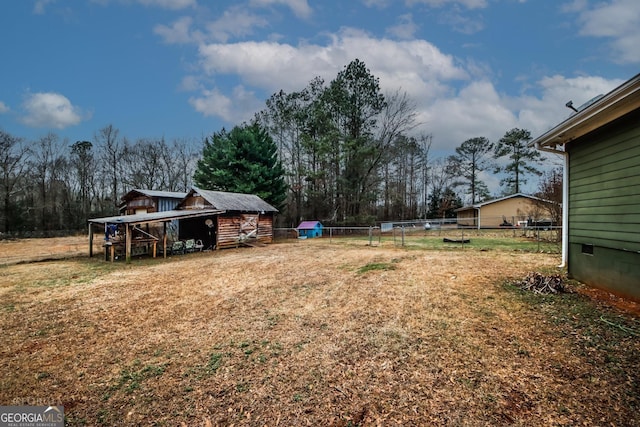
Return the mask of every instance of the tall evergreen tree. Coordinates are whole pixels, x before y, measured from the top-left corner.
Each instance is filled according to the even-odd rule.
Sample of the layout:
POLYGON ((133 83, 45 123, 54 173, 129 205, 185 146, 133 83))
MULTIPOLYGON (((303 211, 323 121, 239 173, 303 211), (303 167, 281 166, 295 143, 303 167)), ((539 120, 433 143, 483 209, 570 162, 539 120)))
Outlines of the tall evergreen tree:
POLYGON ((541 158, 541 153, 533 147, 529 147, 528 142, 532 139, 529 130, 515 128, 506 132, 497 145, 493 156, 497 159, 508 157, 507 163, 503 166, 496 167, 495 173, 505 172, 506 177, 501 180, 501 185, 505 185, 507 194, 513 194, 521 192, 521 185, 527 183, 525 175, 532 174, 539 176, 541 172, 530 164, 540 164, 541 158))
POLYGON ((287 187, 284 178, 284 170, 277 155, 277 146, 267 132, 259 124, 255 123, 236 126, 229 133, 224 129, 205 139, 202 158, 198 162, 194 177, 195 184, 203 189, 234 192, 249 194, 256 194, 277 208, 281 208, 286 198, 287 187))
POLYGON ((343 143, 334 151, 339 157, 335 160, 342 165, 342 169, 335 176, 339 176, 337 194, 341 204, 342 218, 358 219, 363 209, 373 198, 372 192, 378 184, 377 173, 381 164, 383 152, 374 136, 377 119, 387 104, 379 86, 379 79, 373 75, 362 61, 355 59, 344 68, 330 84, 325 93, 326 106, 330 113, 338 138, 343 143))
POLYGON ((479 177, 479 173, 486 169, 487 165, 487 156, 493 151, 494 145, 486 137, 476 137, 467 140, 455 149, 456 154, 450 157, 450 164, 453 166, 456 173, 462 180, 454 182, 455 186, 467 186, 467 193, 471 195, 471 205, 479 201, 488 196, 488 189, 485 183, 479 177))

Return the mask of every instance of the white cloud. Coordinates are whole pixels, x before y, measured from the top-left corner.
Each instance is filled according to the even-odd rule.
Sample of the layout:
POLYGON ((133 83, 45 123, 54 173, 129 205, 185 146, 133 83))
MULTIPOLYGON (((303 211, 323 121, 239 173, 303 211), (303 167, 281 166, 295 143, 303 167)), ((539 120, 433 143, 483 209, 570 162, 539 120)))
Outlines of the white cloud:
POLYGON ((636 0, 612 0, 608 2, 598 3, 590 7, 589 3, 582 1, 576 1, 565 6, 564 10, 578 13, 581 26, 580 35, 585 36, 607 38, 611 39, 612 55, 615 61, 621 63, 636 63, 640 62, 640 23, 640 3, 636 0))
POLYGON ((163 38, 166 43, 173 44, 180 44, 194 42, 194 37, 190 31, 190 27, 193 21, 191 17, 184 16, 178 19, 171 24, 171 26, 167 26, 159 24, 154 27, 153 32, 163 38))
POLYGON ((405 39, 405 40, 413 38, 415 34, 418 29, 418 27, 415 23, 411 14, 406 14, 398 17, 398 24, 394 26, 387 28, 386 32, 391 35, 399 39, 405 39))
POLYGON ((256 98, 254 93, 246 90, 243 86, 236 86, 230 96, 222 94, 217 88, 210 90, 203 90, 201 96, 197 97, 191 97, 188 102, 193 106, 195 110, 207 117, 219 117, 230 123, 236 124, 250 119, 254 113, 263 107, 263 101, 256 98))
MULTIPOLYGON (((157 7, 165 9, 174 10, 178 10, 188 8, 193 8, 197 7, 197 0, 133 0, 136 2, 145 6, 152 7, 157 7)), ((102 6, 106 6, 114 0, 90 0, 89 2, 98 4, 102 6)), ((131 3, 131 0, 118 0, 121 2, 131 3)), ((38 0, 47 2, 56 0, 38 0)))
POLYGON ((6 113, 10 111, 10 109, 4 102, 0 101, 0 114, 6 113))
POLYGON ((620 80, 609 80, 595 76, 581 76, 569 78, 559 75, 545 77, 536 83, 541 92, 540 96, 530 96, 524 95, 520 97, 508 100, 508 105, 518 113, 518 119, 521 126, 531 130, 533 137, 540 135, 561 122, 574 112, 565 106, 568 101, 572 101, 574 106, 578 108, 596 96, 606 94, 624 82, 620 80))
MULTIPOLYGON (((332 35, 327 45, 311 44, 301 44, 297 46, 274 42, 241 42, 228 44, 214 43, 200 46, 201 67, 207 77, 236 76, 242 83, 243 87, 249 87, 261 92, 263 99, 278 90, 300 91, 317 75, 329 82, 351 61, 357 58, 363 61, 380 82, 382 91, 394 91, 398 89, 405 91, 424 108, 435 100, 453 91, 448 82, 469 80, 469 74, 457 64, 452 56, 444 54, 433 45, 423 40, 401 41, 374 38, 360 31, 344 28, 340 35, 332 35)), ((206 115, 220 117, 228 121, 240 116, 245 119, 264 106, 264 101, 253 99, 237 89, 232 93, 224 94, 218 89, 201 91, 201 95, 192 97, 189 102, 198 111, 206 115), (238 105, 255 108, 248 112, 239 110, 238 105)), ((195 89, 199 85, 191 75, 184 85, 195 89)))
POLYGON ((280 89, 286 92, 300 91, 316 76, 324 78, 327 83, 351 61, 357 58, 363 61, 374 76, 379 78, 382 92, 388 93, 399 89, 407 94, 416 103, 420 133, 433 133, 433 150, 451 151, 467 139, 482 136, 496 142, 508 130, 515 127, 529 129, 534 137, 540 135, 566 118, 572 112, 564 106, 570 99, 578 106, 596 95, 607 92, 623 82, 598 77, 582 76, 570 78, 562 76, 545 77, 526 87, 529 91, 517 96, 509 96, 499 92, 490 78, 494 74, 485 66, 471 62, 461 62, 425 40, 400 41, 374 37, 362 31, 344 28, 339 34, 328 35, 328 42, 324 44, 301 43, 297 45, 264 41, 259 42, 251 41, 225 44, 219 43, 202 44, 199 50, 200 64, 203 75, 198 78, 191 74, 183 85, 200 92, 189 100, 196 110, 208 116, 218 116, 231 123, 237 123, 250 117, 264 106, 264 99, 280 89), (242 85, 227 94, 220 85, 215 89, 203 90, 205 78, 218 80, 233 77, 242 85))
POLYGON ((445 24, 451 26, 454 30, 464 34, 474 34, 484 29, 485 26, 483 21, 480 17, 472 18, 468 17, 462 14, 457 10, 453 10, 442 14, 440 21, 445 24))
POLYGON ((434 142, 434 147, 452 150, 466 140, 475 137, 483 136, 493 141, 500 138, 506 130, 513 128, 517 125, 517 120, 515 115, 505 104, 491 82, 485 80, 473 81, 458 92, 451 95, 441 97, 431 104, 425 105, 422 117, 429 132, 433 132, 434 142))
POLYGON ((37 0, 34 5, 33 12, 35 14, 41 15, 45 13, 45 9, 47 5, 54 2, 56 0, 37 0))
POLYGON ((197 0, 138 0, 138 2, 146 6, 153 6, 167 9, 176 10, 197 6, 197 0))
POLYGON ((244 42, 228 44, 209 44, 200 46, 201 63, 204 71, 210 75, 237 75, 245 84, 258 87, 266 91, 287 90, 302 90, 313 77, 318 76, 330 80, 346 65, 356 58, 361 59, 380 79, 382 86, 394 89, 400 87, 416 96, 432 96, 440 91, 440 81, 463 79, 468 78, 467 72, 456 65, 453 57, 442 53, 433 45, 423 40, 403 41, 394 41, 386 39, 375 39, 360 31, 345 29, 338 35, 333 35, 327 45, 303 44, 296 46, 274 42, 244 42))
POLYGON ((186 75, 178 86, 179 90, 190 92, 188 91, 194 91, 204 88, 198 76, 190 75, 186 75))
POLYGON ((361 0, 364 5, 368 7, 376 7, 382 9, 388 7, 391 2, 391 0, 361 0))
POLYGON ((68 98, 60 94, 48 92, 50 93, 40 93, 28 94, 22 106, 27 114, 22 117, 22 122, 28 126, 33 127, 45 127, 61 129, 78 124, 84 119, 79 108, 72 105, 68 98))
POLYGON ((222 42, 226 42, 232 37, 243 37, 252 34, 255 27, 261 28, 268 26, 269 22, 264 17, 251 13, 241 6, 233 6, 225 11, 221 17, 215 21, 210 23, 206 26, 208 33, 212 40, 222 42))
POLYGON ((274 5, 278 4, 286 6, 290 8, 297 17, 302 18, 309 18, 312 14, 312 9, 308 4, 307 0, 251 0, 250 3, 253 6, 258 6, 262 7, 274 5))
POLYGON ((442 7, 446 5, 461 5, 469 9, 487 8, 488 4, 487 0, 406 0, 406 4, 410 6, 417 4, 424 4, 431 7, 442 7))

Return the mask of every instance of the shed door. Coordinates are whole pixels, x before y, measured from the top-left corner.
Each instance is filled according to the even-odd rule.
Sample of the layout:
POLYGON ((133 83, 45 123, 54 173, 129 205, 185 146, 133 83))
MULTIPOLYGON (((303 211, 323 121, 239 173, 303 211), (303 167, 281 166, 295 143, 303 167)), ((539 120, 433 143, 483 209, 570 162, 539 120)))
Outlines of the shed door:
POLYGON ((245 214, 241 215, 240 234, 240 240, 243 241, 252 238, 254 239, 258 237, 258 230, 259 214, 245 214))

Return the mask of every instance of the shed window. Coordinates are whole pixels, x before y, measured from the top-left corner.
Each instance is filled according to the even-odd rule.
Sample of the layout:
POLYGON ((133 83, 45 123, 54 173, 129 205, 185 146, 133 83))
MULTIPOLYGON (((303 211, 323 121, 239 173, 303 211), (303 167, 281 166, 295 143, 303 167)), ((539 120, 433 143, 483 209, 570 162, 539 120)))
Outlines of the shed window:
POLYGON ((594 254, 594 246, 591 244, 582 244, 582 249, 581 251, 583 254, 592 255, 594 254))

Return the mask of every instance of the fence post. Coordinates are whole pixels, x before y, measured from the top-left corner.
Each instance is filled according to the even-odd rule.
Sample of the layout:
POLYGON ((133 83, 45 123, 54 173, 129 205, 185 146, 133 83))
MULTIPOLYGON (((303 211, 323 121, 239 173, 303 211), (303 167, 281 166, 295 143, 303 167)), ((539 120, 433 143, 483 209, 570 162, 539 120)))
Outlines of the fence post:
POLYGON ((369 246, 372 246, 373 228, 370 225, 369 230, 369 246))
POLYGON ((333 227, 331 227, 329 228, 330 232, 330 243, 332 243, 332 235, 333 227))
POLYGON ((405 245, 405 227, 406 226, 402 225, 402 247, 406 246, 405 245))

